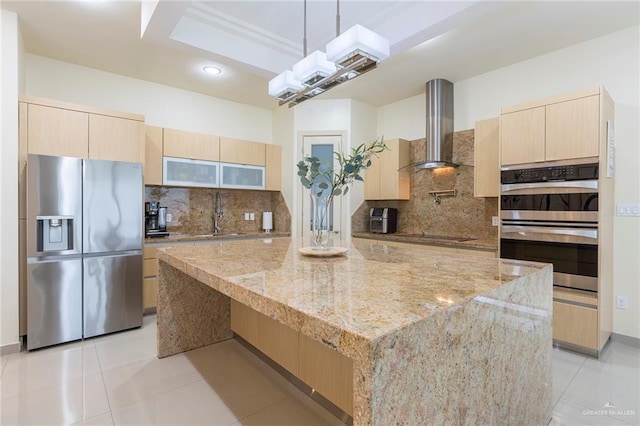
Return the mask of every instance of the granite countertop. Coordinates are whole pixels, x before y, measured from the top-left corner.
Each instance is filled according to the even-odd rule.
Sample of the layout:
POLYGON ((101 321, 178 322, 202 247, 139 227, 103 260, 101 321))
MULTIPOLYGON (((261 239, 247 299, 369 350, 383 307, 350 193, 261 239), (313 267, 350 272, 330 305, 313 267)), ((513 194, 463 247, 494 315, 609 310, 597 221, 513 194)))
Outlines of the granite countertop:
POLYGON ((177 233, 171 232, 169 236, 163 237, 145 238, 144 242, 146 246, 156 243, 162 244, 179 242, 202 241, 238 240, 288 237, 290 236, 290 232, 272 232, 268 233, 260 232, 234 233, 208 234, 195 234, 177 233))
POLYGON ((482 239, 471 237, 428 236, 428 239, 421 234, 410 234, 400 233, 384 234, 368 232, 363 232, 359 233, 355 232, 351 235, 356 238, 373 239, 383 241, 388 241, 427 245, 433 245, 465 249, 498 250, 498 238, 493 239, 485 238, 482 239))
POLYGON ((503 285, 550 267, 546 264, 452 254, 359 243, 351 244, 345 256, 326 258, 302 256, 297 249, 304 245, 300 239, 277 238, 270 240, 253 240, 213 242, 196 246, 180 245, 159 249, 159 260, 236 300, 297 330, 304 330, 317 338, 334 342, 340 347, 344 341, 370 342, 379 337, 453 307, 464 304, 479 295, 489 294, 503 285))

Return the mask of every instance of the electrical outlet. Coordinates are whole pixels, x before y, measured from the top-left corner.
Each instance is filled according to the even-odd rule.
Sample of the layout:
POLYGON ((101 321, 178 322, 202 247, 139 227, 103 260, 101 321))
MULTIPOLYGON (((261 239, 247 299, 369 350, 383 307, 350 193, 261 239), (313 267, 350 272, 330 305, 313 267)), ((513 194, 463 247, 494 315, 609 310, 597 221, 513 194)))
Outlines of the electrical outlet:
POLYGON ((247 212, 245 212, 244 215, 244 220, 246 221, 250 220, 250 214, 247 212))
POLYGON ((492 226, 499 226, 499 220, 498 216, 492 216, 492 226))
POLYGON ((617 296, 616 299, 616 308, 619 309, 625 310, 628 309, 628 298, 623 296, 617 296))
POLYGON ((251 212, 250 215, 250 220, 253 221, 255 220, 255 216, 254 212, 251 212))
POLYGON ((168 213, 166 215, 166 222, 169 223, 172 221, 172 214, 168 213))

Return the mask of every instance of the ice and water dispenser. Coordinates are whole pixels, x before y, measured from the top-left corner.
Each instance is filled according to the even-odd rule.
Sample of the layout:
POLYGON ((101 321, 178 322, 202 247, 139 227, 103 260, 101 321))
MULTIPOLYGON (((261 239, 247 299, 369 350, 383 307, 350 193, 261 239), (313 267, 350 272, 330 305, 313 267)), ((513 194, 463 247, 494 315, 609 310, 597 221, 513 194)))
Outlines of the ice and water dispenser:
POLYGON ((56 251, 73 250, 73 226, 74 216, 37 216, 37 252, 49 252, 56 251))

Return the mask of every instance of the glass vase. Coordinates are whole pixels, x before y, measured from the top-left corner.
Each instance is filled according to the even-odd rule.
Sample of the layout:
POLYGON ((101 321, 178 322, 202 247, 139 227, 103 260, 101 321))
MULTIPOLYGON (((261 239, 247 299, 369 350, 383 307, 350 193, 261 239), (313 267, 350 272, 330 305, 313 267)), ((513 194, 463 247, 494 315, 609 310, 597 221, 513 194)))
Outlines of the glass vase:
POLYGON ((311 209, 312 213, 311 222, 311 228, 314 244, 314 250, 328 250, 327 244, 329 240, 330 232, 330 208, 333 196, 318 195, 312 191, 310 195, 311 201, 311 209))

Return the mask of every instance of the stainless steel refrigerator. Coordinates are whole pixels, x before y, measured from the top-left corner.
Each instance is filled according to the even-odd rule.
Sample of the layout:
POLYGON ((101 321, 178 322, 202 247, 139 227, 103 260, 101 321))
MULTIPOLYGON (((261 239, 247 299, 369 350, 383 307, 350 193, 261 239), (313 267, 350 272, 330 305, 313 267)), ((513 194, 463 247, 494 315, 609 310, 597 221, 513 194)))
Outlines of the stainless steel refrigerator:
POLYGON ((28 350, 142 326, 142 225, 143 185, 141 164, 37 155, 28 155, 27 164, 27 346, 28 350))

